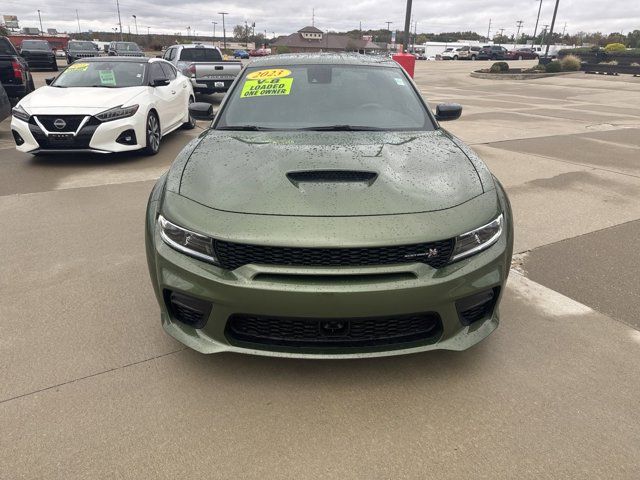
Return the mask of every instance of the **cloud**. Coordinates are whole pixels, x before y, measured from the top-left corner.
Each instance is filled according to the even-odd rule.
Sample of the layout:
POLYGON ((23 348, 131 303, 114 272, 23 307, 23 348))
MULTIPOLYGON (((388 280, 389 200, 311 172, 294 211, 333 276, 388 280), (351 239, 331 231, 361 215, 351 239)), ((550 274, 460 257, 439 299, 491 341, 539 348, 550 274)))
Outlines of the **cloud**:
MULTIPOLYGON (((184 3, 177 3, 173 0, 122 0, 120 4, 123 32, 136 31, 132 15, 136 15, 139 32, 146 33, 148 27, 152 33, 174 33, 180 31, 185 36, 189 26, 192 33, 211 35, 213 27, 211 22, 216 21, 216 34, 221 35, 223 18, 217 13, 223 10, 230 13, 225 20, 228 36, 235 25, 247 21, 256 23, 256 32, 287 34, 311 23, 313 4, 302 0, 281 0, 277 2, 256 2, 252 0, 233 0, 223 3, 214 3, 207 0, 188 0, 184 3)), ((464 31, 469 30, 485 34, 491 19, 493 33, 503 27, 507 35, 516 31, 516 21, 523 20, 523 32, 532 33, 539 4, 537 0, 429 0, 414 0, 413 17, 418 23, 418 32, 464 31)), ((43 27, 72 32, 77 32, 76 8, 79 14, 81 30, 108 31, 117 26, 118 20, 115 0, 86 0, 75 2, 60 0, 2 0, 0 14, 18 15, 22 27, 35 27, 39 25, 37 10, 41 11, 43 27)), ((364 0, 349 3, 338 0, 325 0, 315 5, 315 25, 322 29, 342 31, 358 28, 361 21, 363 30, 385 28, 387 20, 393 22, 391 28, 404 29, 405 2, 384 2, 380 0, 364 0)), ((628 31, 640 26, 640 2, 603 2, 599 0, 561 0, 555 30, 560 31, 566 22, 568 32, 587 31, 628 31)), ((543 0, 540 25, 551 23, 554 0, 543 0)))

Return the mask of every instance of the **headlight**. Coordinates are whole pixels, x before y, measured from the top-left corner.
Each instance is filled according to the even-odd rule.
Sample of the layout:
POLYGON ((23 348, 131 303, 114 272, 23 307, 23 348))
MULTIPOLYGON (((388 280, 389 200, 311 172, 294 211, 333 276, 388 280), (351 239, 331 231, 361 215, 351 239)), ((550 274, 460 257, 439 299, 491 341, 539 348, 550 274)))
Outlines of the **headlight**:
POLYGON ((30 115, 26 112, 22 106, 18 105, 12 109, 12 115, 18 119, 19 119, 25 122, 29 122, 30 118, 30 115))
POLYGON ((133 105, 126 107, 119 106, 105 111, 94 116, 102 122, 106 122, 129 117, 133 116, 137 111, 140 105, 133 105))
POLYGON ((160 234, 163 241, 173 248, 186 254, 211 263, 217 264, 217 259, 214 252, 213 245, 213 241, 210 237, 187 230, 167 220, 161 214, 158 218, 158 225, 160 229, 160 234))
POLYGON ((456 239, 455 246, 452 254, 451 261, 456 261, 477 253, 491 246, 498 240, 502 233, 504 220, 501 213, 495 220, 479 228, 458 236, 456 239))

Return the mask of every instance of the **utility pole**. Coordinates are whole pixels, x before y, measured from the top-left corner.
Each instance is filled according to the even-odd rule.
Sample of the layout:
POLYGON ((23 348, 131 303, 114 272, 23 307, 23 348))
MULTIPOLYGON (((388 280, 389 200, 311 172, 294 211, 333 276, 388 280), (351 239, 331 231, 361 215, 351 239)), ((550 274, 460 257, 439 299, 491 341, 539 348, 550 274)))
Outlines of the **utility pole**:
POLYGON ((500 37, 504 36, 503 35, 504 30, 506 29, 503 28, 498 29, 500 30, 500 37))
POLYGON ((539 22, 540 14, 541 14, 542 0, 540 0, 539 6, 538 13, 534 29, 533 37, 534 39, 532 42, 532 46, 535 41, 535 39, 539 22))
POLYGON ((148 31, 147 35, 150 36, 150 28, 151 27, 147 26, 148 31))
MULTIPOLYGON (((567 25, 567 23, 565 22, 562 33, 562 37, 564 37, 567 25)), ((621 34, 622 36, 622 33, 621 34)))
POLYGON ((520 30, 523 24, 523 22, 524 21, 521 20, 517 21, 517 31, 515 39, 515 44, 519 43, 518 42, 518 38, 520 30))
POLYGON ((407 0, 406 8, 405 21, 403 40, 403 53, 406 53, 408 51, 409 39, 411 19, 412 0, 407 0))
POLYGON ((43 32, 44 34, 43 29, 41 15, 41 11, 39 9, 37 10, 39 19, 40 27, 40 33, 42 36, 43 32))
POLYGON ((553 32, 556 18, 559 4, 559 0, 556 0, 555 6, 549 33, 547 41, 547 44, 545 53, 545 57, 548 57, 549 47, 550 49, 550 44, 552 40, 553 32))
POLYGON ((123 41, 122 25, 121 21, 121 17, 119 5, 119 0, 116 0, 117 11, 118 15, 118 23, 120 36, 120 40, 123 41))
POLYGON ((547 30, 549 26, 550 25, 547 24, 543 25, 543 30, 541 38, 540 47, 543 45, 546 37, 547 30))
POLYGON ((312 11, 312 26, 315 26, 315 8, 313 8, 312 11))
POLYGON ((392 36, 391 34, 390 25, 394 22, 390 21, 386 21, 385 23, 387 24, 387 29, 389 32, 389 43, 391 43, 392 36))
POLYGON ((487 35, 487 42, 491 41, 490 40, 490 33, 491 29, 492 19, 490 19, 489 22, 488 30, 487 35))
POLYGON ((132 16, 134 19, 135 28, 136 36, 138 36, 137 18, 137 16, 136 15, 132 15, 132 16))
POLYGON ((228 12, 217 12, 222 16, 223 30, 223 48, 226 49, 226 34, 225 19, 225 15, 228 15, 228 12))
POLYGON ((76 8, 76 13, 78 28, 78 33, 82 33, 81 32, 79 17, 78 11, 76 8))
POLYGON ((245 47, 248 47, 249 35, 249 30, 248 23, 245 19, 245 47))
POLYGON ((211 22, 213 25, 213 32, 212 45, 215 46, 216 28, 216 26, 218 22, 213 21, 211 22))

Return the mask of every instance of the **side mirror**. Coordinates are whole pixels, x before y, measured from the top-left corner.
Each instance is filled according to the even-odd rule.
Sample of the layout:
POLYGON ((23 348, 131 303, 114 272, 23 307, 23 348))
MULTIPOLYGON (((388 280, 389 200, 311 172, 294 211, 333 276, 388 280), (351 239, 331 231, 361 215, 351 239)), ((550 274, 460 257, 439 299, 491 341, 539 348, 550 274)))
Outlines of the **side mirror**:
POLYGON ((462 106, 458 104, 439 104, 436 108, 436 119, 439 121, 450 121, 458 119, 461 115, 462 111, 462 106))
POLYGON ((155 79, 151 82, 151 86, 154 87, 158 87, 165 86, 169 85, 170 81, 171 80, 164 78, 166 79, 155 79))
POLYGON ((159 59, 164 58, 160 55, 156 55, 155 58, 161 58, 159 59))
POLYGON ((45 78, 46 85, 51 85, 55 79, 56 77, 45 78))
POLYGON ((195 102, 190 104, 189 105, 189 112, 192 117, 197 120, 212 120, 215 116, 216 113, 213 108, 212 104, 204 102, 195 102))

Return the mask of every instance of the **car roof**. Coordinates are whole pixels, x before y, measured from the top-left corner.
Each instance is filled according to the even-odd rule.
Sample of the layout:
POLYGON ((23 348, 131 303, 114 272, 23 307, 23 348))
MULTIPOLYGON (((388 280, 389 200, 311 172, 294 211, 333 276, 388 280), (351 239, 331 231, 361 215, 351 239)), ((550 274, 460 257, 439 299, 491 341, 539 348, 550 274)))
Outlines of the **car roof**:
POLYGON ((173 45, 175 46, 179 46, 185 48, 205 48, 212 49, 217 48, 211 45, 201 44, 198 43, 194 44, 189 44, 173 45))
POLYGON ((250 67, 286 66, 307 65, 319 64, 338 65, 367 65, 371 66, 378 65, 401 68, 396 62, 388 58, 380 56, 343 53, 299 53, 295 54, 286 54, 274 55, 254 60, 250 65, 250 67))
MULTIPOLYGON (((140 57, 118 56, 109 56, 107 57, 93 57, 83 58, 80 60, 84 63, 89 62, 111 62, 115 61, 122 62, 138 63, 143 62, 148 62, 151 60, 155 60, 147 57, 140 57)), ((161 59, 156 59, 157 60, 161 59)))

